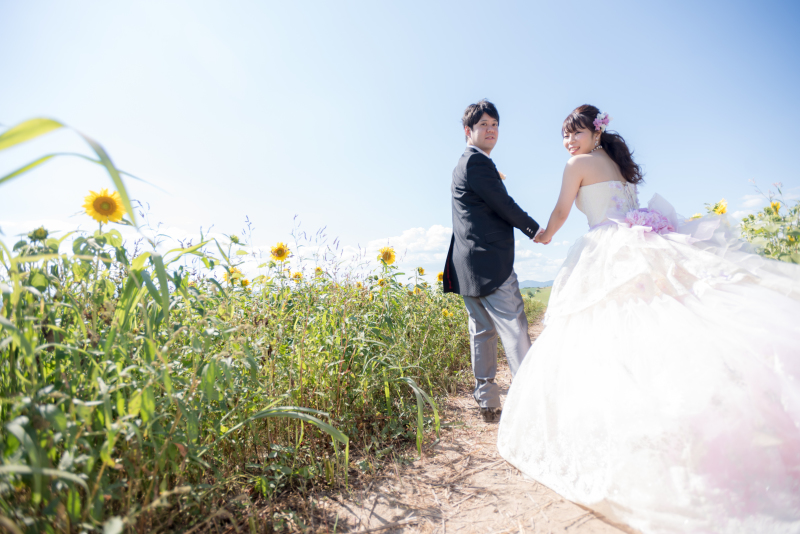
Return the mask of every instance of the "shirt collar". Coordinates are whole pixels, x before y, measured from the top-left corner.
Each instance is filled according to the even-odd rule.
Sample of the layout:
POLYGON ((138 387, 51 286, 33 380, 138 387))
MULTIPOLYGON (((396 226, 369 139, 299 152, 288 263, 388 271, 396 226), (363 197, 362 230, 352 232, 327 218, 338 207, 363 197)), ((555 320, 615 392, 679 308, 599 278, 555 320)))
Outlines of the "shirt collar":
POLYGON ((481 149, 474 145, 469 145, 468 143, 467 147, 468 149, 471 148, 476 150, 490 159, 492 157, 481 149))

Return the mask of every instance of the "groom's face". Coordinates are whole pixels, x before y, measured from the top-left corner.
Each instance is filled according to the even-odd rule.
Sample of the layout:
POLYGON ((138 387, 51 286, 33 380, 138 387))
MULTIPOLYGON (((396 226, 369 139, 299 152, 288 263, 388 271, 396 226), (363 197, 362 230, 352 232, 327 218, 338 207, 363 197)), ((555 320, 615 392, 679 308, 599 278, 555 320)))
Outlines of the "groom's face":
POLYGON ((468 139, 468 143, 475 146, 488 153, 493 149, 497 141, 499 134, 499 122, 488 114, 484 113, 477 123, 471 129, 465 126, 465 133, 468 139))

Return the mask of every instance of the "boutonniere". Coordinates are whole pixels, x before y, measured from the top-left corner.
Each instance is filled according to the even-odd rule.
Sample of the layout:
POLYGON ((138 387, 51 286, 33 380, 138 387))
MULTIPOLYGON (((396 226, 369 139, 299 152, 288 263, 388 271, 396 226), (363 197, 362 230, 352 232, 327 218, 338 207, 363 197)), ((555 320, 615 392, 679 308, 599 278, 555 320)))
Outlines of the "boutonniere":
POLYGON ((498 173, 500 177, 502 180, 506 180, 506 177, 502 172, 498 171, 498 173))

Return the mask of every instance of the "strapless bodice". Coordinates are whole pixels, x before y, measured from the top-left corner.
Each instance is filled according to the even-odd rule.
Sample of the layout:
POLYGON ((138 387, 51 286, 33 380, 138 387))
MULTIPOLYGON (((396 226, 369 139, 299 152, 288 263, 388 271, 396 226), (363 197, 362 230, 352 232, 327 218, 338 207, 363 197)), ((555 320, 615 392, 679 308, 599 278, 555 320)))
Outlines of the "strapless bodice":
POLYGON ((628 212, 639 208, 637 185, 626 182, 616 181, 606 181, 580 187, 575 202, 576 207, 587 216, 590 229, 611 219, 624 219, 628 212))

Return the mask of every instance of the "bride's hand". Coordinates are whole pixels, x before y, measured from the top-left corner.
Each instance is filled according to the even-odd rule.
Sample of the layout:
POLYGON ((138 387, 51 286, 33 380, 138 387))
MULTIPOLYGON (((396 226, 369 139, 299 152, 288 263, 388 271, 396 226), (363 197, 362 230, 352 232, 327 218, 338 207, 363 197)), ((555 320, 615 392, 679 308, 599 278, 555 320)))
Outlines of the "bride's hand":
POLYGON ((545 236, 547 232, 546 231, 538 234, 534 237, 534 242, 537 243, 546 244, 544 245, 549 244, 552 239, 553 238, 550 238, 545 240, 544 237, 545 236))

